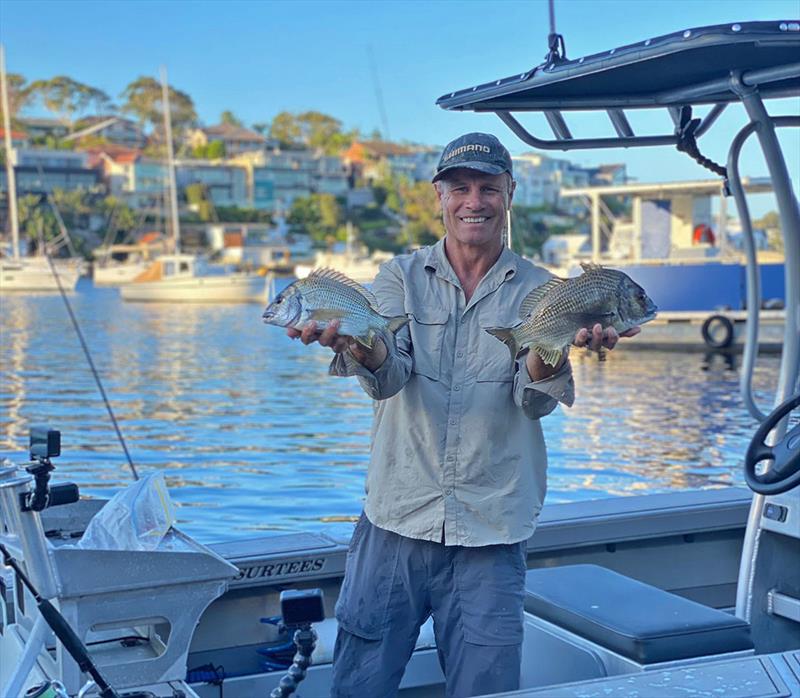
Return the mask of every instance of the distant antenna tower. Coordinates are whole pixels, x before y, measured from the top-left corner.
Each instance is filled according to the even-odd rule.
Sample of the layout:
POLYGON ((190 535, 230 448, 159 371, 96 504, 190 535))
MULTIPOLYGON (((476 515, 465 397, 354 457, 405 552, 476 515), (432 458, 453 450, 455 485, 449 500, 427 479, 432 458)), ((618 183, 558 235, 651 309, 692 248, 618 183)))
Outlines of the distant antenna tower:
POLYGON ((388 121, 383 100, 374 54, 371 45, 367 45, 367 49, 371 71, 373 79, 373 83, 383 131, 383 138, 387 141, 391 140, 388 121))

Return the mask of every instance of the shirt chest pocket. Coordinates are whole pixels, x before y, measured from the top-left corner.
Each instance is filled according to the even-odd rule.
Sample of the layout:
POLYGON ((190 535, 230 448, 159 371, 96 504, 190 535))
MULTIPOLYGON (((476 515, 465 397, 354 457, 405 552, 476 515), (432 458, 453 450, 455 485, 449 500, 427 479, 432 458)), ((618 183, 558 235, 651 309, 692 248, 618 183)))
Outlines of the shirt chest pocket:
POLYGON ((511 317, 492 317, 490 313, 481 314, 479 335, 476 347, 478 363, 477 382, 513 382, 516 369, 516 365, 507 346, 500 340, 485 330, 489 328, 508 327, 520 321, 511 317))
POLYGON ((443 348, 447 326, 450 314, 446 308, 435 306, 419 307, 410 309, 411 320, 410 329, 413 349, 412 360, 412 372, 425 376, 433 380, 439 380, 441 373, 441 367, 443 348))

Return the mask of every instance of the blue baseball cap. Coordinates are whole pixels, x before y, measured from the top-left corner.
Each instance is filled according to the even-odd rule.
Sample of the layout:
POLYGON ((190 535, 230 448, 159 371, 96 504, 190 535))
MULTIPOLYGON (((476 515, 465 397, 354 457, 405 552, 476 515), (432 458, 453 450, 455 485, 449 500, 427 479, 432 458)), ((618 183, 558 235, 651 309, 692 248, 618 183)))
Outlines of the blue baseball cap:
POLYGON ((513 176, 511 156, 508 151, 496 137, 490 134, 475 132, 463 135, 452 141, 444 148, 432 182, 440 180, 451 170, 459 168, 473 169, 488 174, 495 175, 507 172, 513 176))

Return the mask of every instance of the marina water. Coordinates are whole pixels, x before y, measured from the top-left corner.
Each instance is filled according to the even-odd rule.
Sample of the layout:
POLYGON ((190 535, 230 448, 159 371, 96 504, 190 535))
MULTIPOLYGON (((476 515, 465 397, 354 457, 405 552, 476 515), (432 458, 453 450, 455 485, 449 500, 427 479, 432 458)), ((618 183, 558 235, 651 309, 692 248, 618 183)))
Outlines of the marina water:
MULTIPOLYGON (((99 289, 83 278, 70 300, 139 473, 162 468, 179 512, 179 526, 203 542, 298 531, 320 531, 346 540, 361 509, 369 447, 372 405, 354 379, 333 379, 326 373, 331 351, 291 341, 280 328, 262 325, 260 305, 125 304, 116 289, 99 289)), ((743 408, 738 393, 738 361, 718 354, 616 350, 601 363, 595 354, 572 350, 577 399, 571 410, 560 406, 543 423, 549 454, 548 504, 683 489, 742 485, 741 460, 756 424, 743 408)), ((62 432, 62 456, 55 460, 54 481, 76 481, 83 495, 108 497, 131 481, 130 469, 59 295, 26 295, 0 297, 0 456, 25 461, 29 425, 46 424, 62 432)), ((780 357, 760 356, 754 380, 757 397, 763 409, 770 408, 780 357)))

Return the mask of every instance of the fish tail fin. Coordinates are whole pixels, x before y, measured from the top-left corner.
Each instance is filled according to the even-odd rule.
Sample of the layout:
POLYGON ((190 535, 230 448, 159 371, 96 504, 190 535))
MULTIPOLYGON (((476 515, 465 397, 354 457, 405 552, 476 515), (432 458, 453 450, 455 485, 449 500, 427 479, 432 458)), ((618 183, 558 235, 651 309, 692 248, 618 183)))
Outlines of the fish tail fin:
POLYGON ((511 354, 512 363, 516 358, 519 348, 518 344, 512 329, 506 328, 485 328, 486 332, 493 336, 507 345, 511 354))
POLYGON ((561 359, 563 354, 563 349, 553 349, 537 345, 534 345, 532 348, 542 359, 547 365, 555 367, 561 359))
POLYGON ((387 327, 390 332, 394 334, 401 328, 407 324, 410 320, 407 316, 403 315, 399 316, 396 316, 389 319, 387 327))

